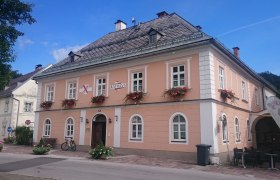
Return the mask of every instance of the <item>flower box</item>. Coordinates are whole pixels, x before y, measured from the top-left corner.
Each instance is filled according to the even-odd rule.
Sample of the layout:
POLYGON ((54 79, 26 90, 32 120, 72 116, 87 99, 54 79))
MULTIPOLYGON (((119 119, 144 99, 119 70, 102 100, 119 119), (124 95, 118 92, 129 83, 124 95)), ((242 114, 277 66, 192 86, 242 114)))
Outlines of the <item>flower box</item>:
POLYGON ((188 90, 188 88, 186 87, 175 87, 171 88, 165 91, 164 94, 165 96, 166 94, 169 95, 171 97, 176 98, 180 97, 185 96, 188 90))
POLYGON ((51 101, 45 101, 41 103, 40 106, 40 107, 44 109, 48 109, 52 106, 53 102, 51 101))
POLYGON ((135 103, 138 103, 142 100, 145 93, 141 92, 132 92, 128 94, 127 94, 125 98, 125 103, 128 103, 126 102, 131 101, 135 103))
POLYGON ((66 99, 62 101, 62 106, 65 108, 71 108, 76 105, 76 100, 74 99, 66 99))
POLYGON ((100 96, 96 96, 91 98, 91 102, 97 104, 102 104, 105 100, 106 97, 103 95, 98 95, 100 96))
POLYGON ((221 96, 224 101, 227 101, 225 100, 230 99, 232 101, 234 101, 235 97, 235 95, 232 90, 230 90, 222 89, 221 91, 220 89, 221 96))

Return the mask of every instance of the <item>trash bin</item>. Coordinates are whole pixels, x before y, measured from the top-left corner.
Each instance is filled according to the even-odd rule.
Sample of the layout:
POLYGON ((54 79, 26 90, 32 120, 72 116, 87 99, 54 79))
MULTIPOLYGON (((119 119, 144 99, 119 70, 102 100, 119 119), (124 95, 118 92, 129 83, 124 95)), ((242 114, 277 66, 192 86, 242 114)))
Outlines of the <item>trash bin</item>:
POLYGON ((203 144, 198 144, 197 146, 196 144, 197 150, 197 164, 203 166, 209 165, 209 154, 211 145, 203 144))

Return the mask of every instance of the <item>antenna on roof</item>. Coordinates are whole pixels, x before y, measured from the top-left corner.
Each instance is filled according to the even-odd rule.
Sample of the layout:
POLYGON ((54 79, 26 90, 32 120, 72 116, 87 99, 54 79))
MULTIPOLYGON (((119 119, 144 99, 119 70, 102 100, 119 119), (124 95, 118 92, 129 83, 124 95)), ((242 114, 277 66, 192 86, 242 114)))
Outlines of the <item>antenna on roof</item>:
POLYGON ((136 21, 134 17, 132 17, 132 22, 134 25, 135 26, 136 25, 136 21))

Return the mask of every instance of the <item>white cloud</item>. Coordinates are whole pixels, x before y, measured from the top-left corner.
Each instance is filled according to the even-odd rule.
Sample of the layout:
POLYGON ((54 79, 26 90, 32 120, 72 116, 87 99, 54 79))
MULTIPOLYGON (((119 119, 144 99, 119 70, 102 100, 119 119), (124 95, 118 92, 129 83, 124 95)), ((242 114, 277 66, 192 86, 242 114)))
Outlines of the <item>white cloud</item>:
POLYGON ((57 62, 61 61, 62 60, 67 57, 70 51, 71 51, 75 52, 79 50, 89 44, 85 44, 83 45, 77 45, 64 48, 56 49, 52 51, 52 55, 56 61, 57 62))
POLYGON ((30 40, 32 39, 24 38, 20 38, 18 39, 19 47, 23 49, 25 46, 34 44, 34 41, 30 40))

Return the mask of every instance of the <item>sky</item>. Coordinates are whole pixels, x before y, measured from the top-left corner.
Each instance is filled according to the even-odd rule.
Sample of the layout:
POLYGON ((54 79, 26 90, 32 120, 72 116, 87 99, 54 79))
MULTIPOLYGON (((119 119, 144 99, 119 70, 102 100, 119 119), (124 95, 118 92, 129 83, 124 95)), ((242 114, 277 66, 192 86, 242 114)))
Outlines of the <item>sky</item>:
POLYGON ((15 62, 11 64, 13 68, 23 74, 33 71, 36 64, 41 64, 45 66, 56 63, 64 58, 71 50, 76 51, 100 38, 106 34, 114 31, 114 23, 119 19, 123 20, 128 26, 132 26, 131 20, 133 16, 137 22, 144 22, 156 18, 156 13, 163 11, 170 13, 176 12, 179 15, 194 25, 200 25, 205 33, 217 39, 221 42, 229 49, 238 46, 240 49, 240 57, 244 62, 257 72, 269 71, 280 76, 280 58, 279 54, 280 50, 280 0, 271 0, 267 1, 261 0, 178 0, 143 0, 139 1, 123 0, 112 1, 104 0, 25 0, 23 1, 34 4, 32 15, 37 22, 31 25, 23 25, 16 27, 26 34, 18 39, 14 48, 17 57, 15 62))

